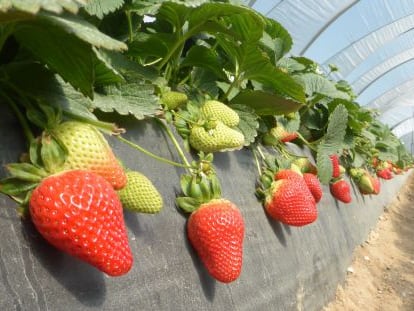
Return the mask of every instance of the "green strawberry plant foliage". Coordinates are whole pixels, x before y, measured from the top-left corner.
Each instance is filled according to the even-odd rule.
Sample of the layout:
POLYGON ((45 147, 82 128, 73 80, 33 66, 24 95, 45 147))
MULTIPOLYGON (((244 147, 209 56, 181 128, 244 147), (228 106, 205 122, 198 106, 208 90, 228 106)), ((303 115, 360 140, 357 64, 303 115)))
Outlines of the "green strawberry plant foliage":
POLYGON ((113 12, 118 9, 121 8, 125 1, 123 0, 88 0, 85 6, 83 7, 89 15, 95 16, 101 19, 106 15, 109 13, 113 12))
POLYGON ((335 109, 330 116, 325 136, 319 144, 317 151, 317 157, 318 177, 323 184, 328 184, 331 178, 332 174, 332 167, 331 162, 329 158, 330 155, 338 153, 342 147, 343 140, 345 135, 348 121, 348 113, 346 109, 343 105, 338 105, 335 109))
MULTIPOLYGON (((194 215, 201 206, 218 199, 223 205, 222 189, 213 164, 213 152, 226 152, 250 147, 259 173, 258 184, 265 190, 273 184, 275 171, 282 168, 294 168, 295 161, 306 159, 293 153, 288 144, 304 144, 315 156, 319 181, 326 185, 331 181, 333 170, 330 155, 338 155, 348 171, 356 166, 374 170, 373 160, 391 161, 401 169, 413 164, 413 158, 389 128, 375 119, 375 112, 361 107, 356 101, 356 96, 347 81, 333 81, 329 75, 339 69, 332 63, 325 74, 314 60, 288 55, 293 44, 291 36, 281 24, 235 1, 179 0, 9 0, 0 2, 0 106, 8 104, 16 114, 28 141, 28 151, 22 163, 8 164, 6 168, 11 176, 0 180, 0 191, 11 197, 22 206, 27 206, 32 192, 40 182, 69 164, 71 140, 63 134, 72 131, 55 132, 65 122, 81 129, 74 137, 86 132, 83 125, 101 135, 96 129, 118 136, 119 140, 153 158, 187 170, 180 178, 181 192, 174 201, 183 211, 194 215), (118 122, 121 115, 132 115, 137 121, 151 117, 176 147, 181 163, 160 157, 122 137, 124 129, 98 119, 103 115, 118 122), (177 139, 181 138, 187 152, 195 151, 188 160, 177 139), (174 127, 178 136, 169 128, 174 127)), ((110 157, 122 177, 124 170, 114 158, 110 157)), ((156 212, 160 210, 161 198, 157 191, 158 203, 156 212)), ((263 199, 263 193, 256 193, 263 199)))

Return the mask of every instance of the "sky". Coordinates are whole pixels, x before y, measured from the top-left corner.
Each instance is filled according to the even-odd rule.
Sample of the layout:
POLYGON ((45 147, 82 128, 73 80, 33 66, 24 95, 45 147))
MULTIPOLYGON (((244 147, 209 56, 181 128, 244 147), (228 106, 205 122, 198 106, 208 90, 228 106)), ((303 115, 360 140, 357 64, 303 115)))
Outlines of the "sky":
MULTIPOLYGON (((323 63, 349 45, 386 25, 391 24, 396 21, 404 20, 412 13, 414 21, 414 0, 360 0, 338 18, 324 31, 320 35, 303 55, 319 63, 323 63)), ((381 45, 353 70, 343 78, 349 82, 357 82, 371 69, 381 65, 385 61, 396 55, 399 60, 402 56, 397 54, 412 48, 413 56, 405 54, 406 59, 404 64, 398 66, 394 69, 388 68, 386 74, 375 79, 360 95, 357 100, 361 105, 365 105, 388 90, 410 79, 414 79, 414 31, 406 25, 407 31, 381 45)), ((252 8, 266 15, 274 16, 278 14, 284 18, 286 14, 290 13, 292 19, 300 19, 300 15, 295 12, 280 12, 274 11, 286 6, 286 1, 297 2, 300 6, 304 6, 308 3, 321 6, 321 15, 323 15, 325 6, 334 5, 338 0, 315 1, 303 0, 257 0, 252 8)), ((376 39, 375 35, 372 40, 374 44, 376 39)), ((313 27, 311 22, 308 27, 313 27)), ((305 34, 307 29, 302 30, 305 34)), ((314 23, 318 22, 316 17, 314 23)), ((298 30, 294 27, 293 31, 298 30)))

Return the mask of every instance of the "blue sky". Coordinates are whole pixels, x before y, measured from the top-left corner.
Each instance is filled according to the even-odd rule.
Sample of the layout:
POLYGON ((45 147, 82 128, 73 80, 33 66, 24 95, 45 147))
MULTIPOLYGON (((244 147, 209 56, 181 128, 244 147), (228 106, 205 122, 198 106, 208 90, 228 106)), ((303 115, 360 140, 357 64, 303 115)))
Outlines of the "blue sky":
MULTIPOLYGON (((361 0, 351 8, 343 14, 324 31, 305 53, 305 56, 310 58, 319 63, 323 63, 333 55, 351 43, 363 37, 367 34, 395 20, 414 13, 414 0, 361 0)), ((414 61, 409 61, 404 65, 396 68, 374 82, 361 94, 357 101, 363 105, 374 99, 386 90, 396 86, 407 79, 413 71, 412 77, 414 78, 414 61)), ((347 82, 352 82, 374 65, 380 64, 388 54, 398 53, 410 47, 414 49, 414 31, 398 41, 395 39, 381 49, 379 49, 351 72, 346 78, 347 82)), ((279 0, 257 0, 253 8, 260 12, 266 14, 276 5, 282 1, 279 0)))

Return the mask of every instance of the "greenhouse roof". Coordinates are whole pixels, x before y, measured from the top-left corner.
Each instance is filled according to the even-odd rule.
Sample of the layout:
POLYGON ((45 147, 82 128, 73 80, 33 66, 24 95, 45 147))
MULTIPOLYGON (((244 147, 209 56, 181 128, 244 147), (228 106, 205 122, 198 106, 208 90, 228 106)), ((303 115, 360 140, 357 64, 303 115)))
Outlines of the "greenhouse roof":
POLYGON ((378 110, 380 114, 379 119, 391 127, 397 136, 401 137, 414 130, 414 1, 408 0, 249 0, 243 2, 263 14, 280 22, 291 34, 293 41, 292 55, 309 57, 319 63, 324 70, 329 71, 328 64, 334 64, 339 68, 339 72, 331 73, 331 77, 337 80, 345 80, 350 83, 354 91, 358 95, 357 102, 362 106, 378 110))

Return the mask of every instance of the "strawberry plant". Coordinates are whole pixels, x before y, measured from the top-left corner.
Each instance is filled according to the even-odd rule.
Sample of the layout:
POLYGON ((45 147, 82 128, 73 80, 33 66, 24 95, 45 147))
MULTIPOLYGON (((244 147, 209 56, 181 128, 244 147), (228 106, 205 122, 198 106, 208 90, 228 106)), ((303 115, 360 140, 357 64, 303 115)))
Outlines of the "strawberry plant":
MULTIPOLYGON (((230 200, 223 197, 213 161, 215 152, 226 152, 248 148, 258 169, 258 196, 262 201, 265 211, 271 218, 293 226, 303 226, 316 222, 318 215, 316 207, 322 196, 321 184, 329 186, 332 196, 345 203, 352 201, 350 186, 345 177, 347 172, 363 194, 379 194, 379 182, 373 172, 384 179, 401 172, 413 164, 412 157, 387 126, 378 121, 374 112, 360 107, 350 86, 346 81, 333 81, 311 58, 287 56, 293 44, 291 36, 278 22, 247 7, 227 1, 201 1, 47 0, 43 1, 11 0, 0 5, 0 107, 15 112, 29 145, 20 163, 7 164, 9 175, 0 182, 0 191, 14 199, 22 208, 22 214, 31 216, 39 232, 53 245, 95 266, 109 275, 122 275, 131 268, 132 260, 123 223, 121 203, 125 209, 146 213, 159 213, 164 202, 161 195, 149 179, 136 171, 125 172, 102 133, 110 135, 145 155, 186 170, 180 179, 181 193, 175 200, 177 206, 189 215, 186 229, 188 240, 212 277, 223 283, 234 282, 242 271, 244 223, 241 210, 230 200), (175 147, 181 162, 161 157, 125 138, 123 128, 114 124, 124 120, 127 115, 134 121, 152 119, 175 147), (312 156, 308 158, 293 151, 295 145, 306 148, 312 156), (188 161, 181 144, 193 158, 188 161), (103 238, 95 233, 107 229, 103 238)), ((331 73, 339 69, 332 63, 331 73)))

